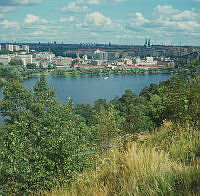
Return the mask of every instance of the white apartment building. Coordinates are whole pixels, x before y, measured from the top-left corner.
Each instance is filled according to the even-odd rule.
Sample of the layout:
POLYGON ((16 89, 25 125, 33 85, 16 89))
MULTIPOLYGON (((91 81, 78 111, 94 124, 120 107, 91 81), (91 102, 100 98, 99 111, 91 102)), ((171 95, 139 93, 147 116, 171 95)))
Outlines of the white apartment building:
POLYGON ((140 66, 149 65, 157 65, 157 61, 156 60, 155 62, 153 57, 147 57, 143 60, 144 59, 140 59, 140 57, 136 57, 134 60, 134 64, 137 66, 142 65, 140 66))
POLYGON ((50 60, 51 61, 54 57, 55 59, 55 54, 54 54, 50 52, 40 52, 36 54, 35 57, 37 59, 41 59, 50 60))
POLYGON ((94 59, 96 60, 107 61, 108 59, 108 53, 104 51, 99 50, 95 50, 97 51, 94 51, 94 59))
POLYGON ((58 57, 55 61, 56 65, 58 65, 66 67, 70 67, 72 65, 72 61, 73 59, 72 58, 64 57, 58 57))
POLYGON ((17 55, 13 57, 12 56, 12 60, 21 60, 22 61, 24 66, 25 66, 30 63, 32 64, 33 62, 32 55, 28 54, 26 55, 17 55))
POLYGON ((6 44, 6 50, 13 51, 14 49, 12 44, 6 44))
POLYGON ((22 45, 22 48, 21 49, 27 52, 28 54, 30 49, 28 45, 22 45))
POLYGON ((7 55, 0 55, 0 63, 2 63, 4 65, 8 65, 10 63, 11 59, 11 57, 7 55))
POLYGON ((16 45, 13 45, 13 50, 15 51, 19 51, 20 50, 20 46, 16 45))
POLYGON ((15 51, 19 51, 20 50, 20 46, 18 45, 13 45, 13 50, 15 51))

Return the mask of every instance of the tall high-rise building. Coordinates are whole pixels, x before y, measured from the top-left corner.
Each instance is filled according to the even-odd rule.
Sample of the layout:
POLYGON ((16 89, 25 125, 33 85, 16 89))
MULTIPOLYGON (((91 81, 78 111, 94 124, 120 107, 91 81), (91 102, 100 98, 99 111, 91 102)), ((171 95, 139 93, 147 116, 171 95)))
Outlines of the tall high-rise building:
POLYGON ((13 51, 13 45, 11 44, 6 44, 6 50, 13 51))
POLYGON ((14 45, 13 48, 14 51, 19 51, 20 50, 20 46, 18 45, 14 45))
POLYGON ((27 45, 22 45, 22 50, 27 51, 25 52, 29 53, 29 46, 27 45))

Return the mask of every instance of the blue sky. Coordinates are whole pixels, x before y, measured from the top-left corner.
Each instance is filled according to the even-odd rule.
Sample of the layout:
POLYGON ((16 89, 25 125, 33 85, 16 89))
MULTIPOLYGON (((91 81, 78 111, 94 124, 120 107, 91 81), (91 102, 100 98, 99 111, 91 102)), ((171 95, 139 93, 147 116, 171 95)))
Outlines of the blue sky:
POLYGON ((160 44, 162 43, 170 45, 200 45, 200 0, 0 0, 0 42, 52 42, 54 41, 68 43, 106 43, 110 42, 114 44, 143 44, 146 38, 151 39, 154 44, 160 44))

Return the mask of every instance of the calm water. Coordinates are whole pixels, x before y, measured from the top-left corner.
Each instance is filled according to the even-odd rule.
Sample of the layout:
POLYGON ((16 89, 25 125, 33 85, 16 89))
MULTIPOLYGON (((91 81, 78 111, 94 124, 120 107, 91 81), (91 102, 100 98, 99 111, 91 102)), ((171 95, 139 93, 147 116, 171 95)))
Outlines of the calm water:
MULTIPOLYGON (((166 80, 171 76, 168 74, 136 74, 134 75, 111 75, 107 76, 105 75, 101 76, 97 75, 84 75, 52 76, 47 76, 48 84, 56 89, 56 94, 58 99, 64 103, 66 102, 69 97, 73 100, 75 104, 84 103, 94 104, 94 101, 98 99, 103 98, 108 101, 112 100, 116 96, 120 96, 124 94, 125 90, 130 89, 138 95, 142 89, 146 86, 148 86, 152 83, 160 84, 158 83, 164 80, 166 80)), ((39 79, 39 77, 37 76, 23 82, 24 86, 28 88, 32 88, 39 79)), ((4 121, 0 115, 0 125, 4 121)), ((0 98, 2 98, 2 92, 0 89, 0 98)))
MULTIPOLYGON (((129 89, 133 91, 138 95, 142 89, 146 86, 150 85, 151 83, 155 83, 160 84, 158 83, 169 78, 171 76, 168 74, 136 74, 134 75, 111 75, 107 76, 103 75, 104 76, 94 75, 79 75, 57 76, 47 76, 47 78, 49 85, 55 88, 56 92, 57 98, 63 102, 65 102, 69 97, 73 100, 75 104, 82 103, 86 103, 93 104, 96 99, 103 98, 109 101, 116 96, 120 96, 124 94, 125 90, 129 89)), ((39 77, 33 77, 23 83, 25 87, 31 88, 38 81, 39 77)))

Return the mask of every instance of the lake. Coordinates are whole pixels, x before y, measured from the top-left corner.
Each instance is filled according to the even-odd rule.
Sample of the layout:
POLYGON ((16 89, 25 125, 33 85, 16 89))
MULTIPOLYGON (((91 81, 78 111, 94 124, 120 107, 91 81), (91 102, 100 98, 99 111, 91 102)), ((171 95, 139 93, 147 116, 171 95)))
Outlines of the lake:
MULTIPOLYGON (((110 75, 88 75, 74 75, 58 76, 54 76, 50 75, 46 77, 50 86, 56 88, 56 94, 58 99, 64 103, 66 102, 69 97, 73 100, 75 104, 84 103, 94 104, 94 101, 101 98, 105 99, 109 101, 113 99, 116 95, 120 96, 124 94, 125 90, 130 89, 138 95, 142 89, 146 86, 148 86, 152 83, 160 84, 158 83, 162 81, 167 80, 170 76, 170 74, 149 74, 117 75, 112 74, 110 75)), ((30 79, 23 82, 25 87, 32 88, 35 83, 39 80, 39 76, 36 76, 30 79)))
MULTIPOLYGON (((148 86, 152 83, 160 84, 159 82, 166 80, 170 77, 170 74, 149 74, 117 75, 112 74, 110 75, 78 75, 56 76, 51 76, 53 75, 46 76, 49 85, 56 89, 56 96, 61 102, 65 103, 69 97, 73 100, 76 105, 82 103, 87 104, 94 104, 94 101, 101 98, 109 101, 115 98, 115 96, 120 96, 124 94, 125 90, 129 89, 138 94, 144 87, 148 86)), ((23 85, 28 88, 32 88, 39 79, 39 76, 35 76, 23 82, 23 85)), ((0 115, 0 125, 4 121, 0 115)), ((2 98, 2 91, 0 91, 0 98, 2 98)))

